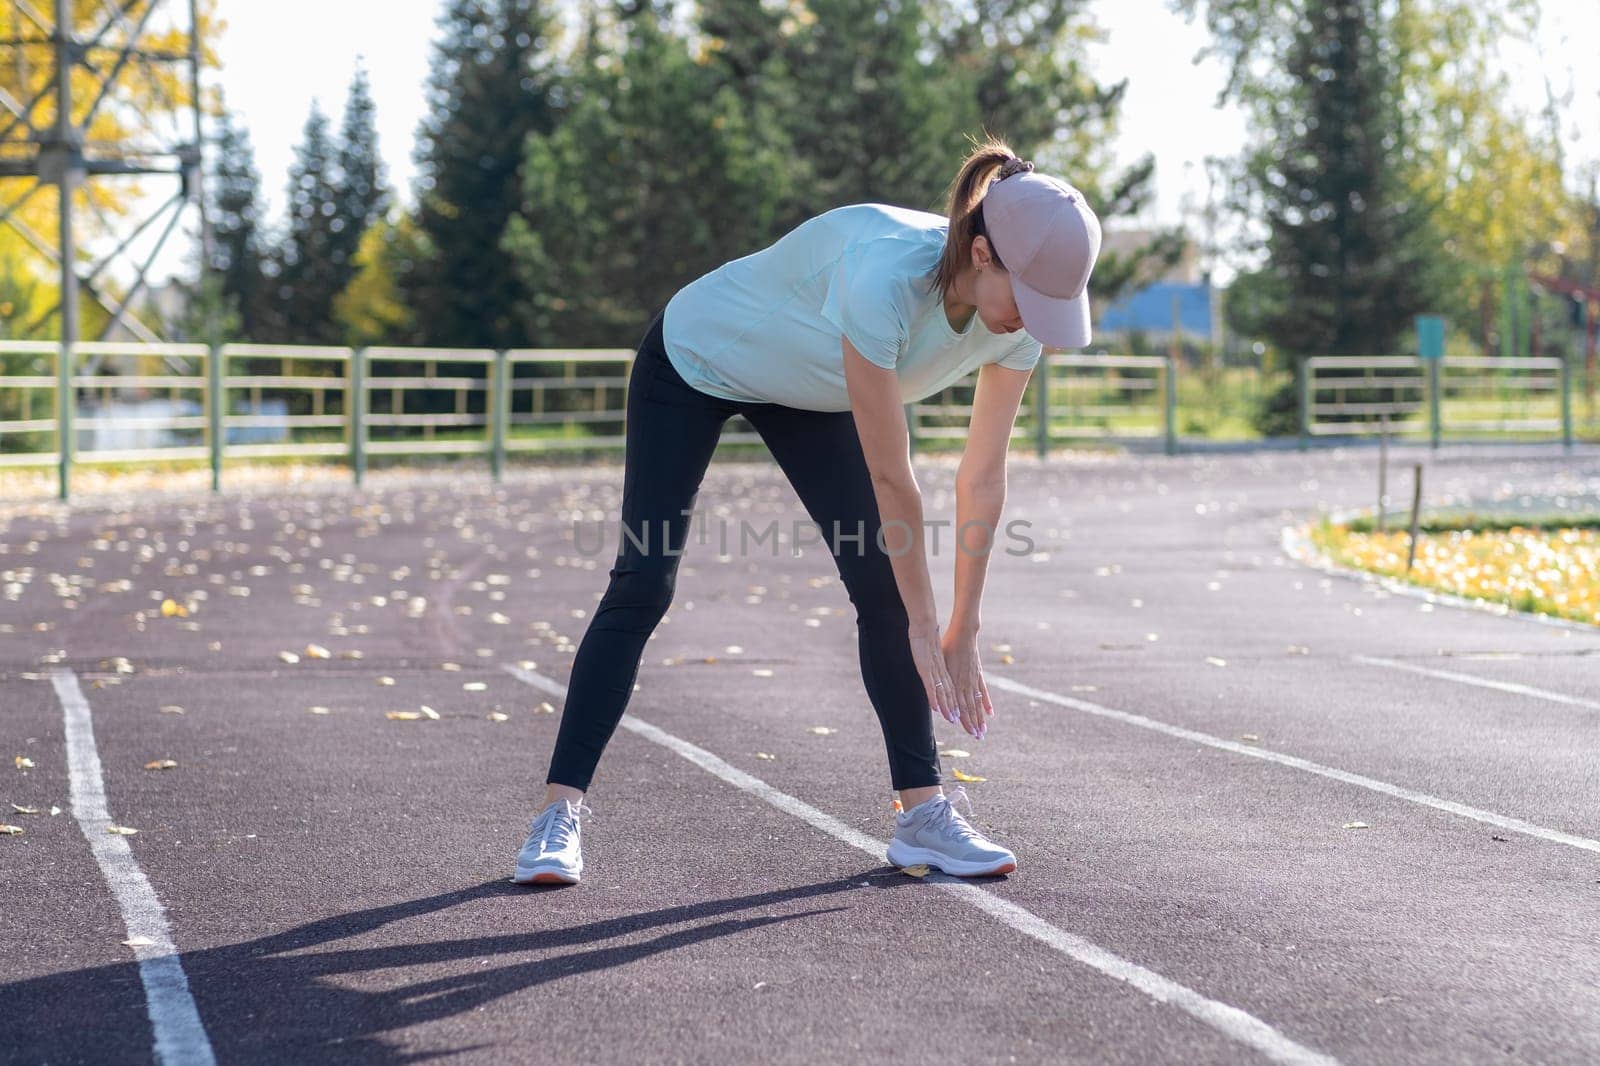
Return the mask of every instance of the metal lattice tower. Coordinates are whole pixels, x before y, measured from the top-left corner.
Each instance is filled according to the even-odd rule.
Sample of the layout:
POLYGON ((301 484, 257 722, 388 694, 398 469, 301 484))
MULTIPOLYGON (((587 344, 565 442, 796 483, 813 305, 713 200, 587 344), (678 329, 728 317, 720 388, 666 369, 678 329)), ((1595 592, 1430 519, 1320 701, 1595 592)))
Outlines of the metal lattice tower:
POLYGON ((86 293, 109 313, 100 340, 120 325, 146 343, 162 340, 129 311, 159 255, 191 204, 199 211, 203 258, 208 244, 201 185, 200 0, 53 0, 53 11, 42 10, 52 0, 9 0, 9 35, 0 40, 0 70, 13 75, 17 96, 0 87, 0 220, 60 271, 59 303, 27 326, 31 330, 59 312, 61 337, 57 387, 63 487, 72 449, 73 375, 80 330, 80 296, 86 293), (112 218, 97 201, 98 184, 149 176, 176 177, 177 190, 153 209, 112 218), (126 258, 139 238, 159 223, 162 227, 152 249, 135 266, 134 281, 119 299, 100 280, 110 266, 126 258), (54 244, 19 217, 21 209, 49 186, 57 190, 60 229, 54 244), (86 264, 79 264, 80 228, 76 202, 82 189, 96 230, 112 250, 86 264))
POLYGON ((0 63, 17 72, 17 84, 34 90, 25 102, 0 89, 0 178, 32 180, 19 196, 6 196, 0 206, 0 220, 18 232, 30 246, 60 268, 61 290, 62 339, 67 345, 78 341, 78 293, 86 293, 110 313, 101 338, 120 325, 147 342, 161 339, 127 312, 188 205, 200 206, 201 122, 198 0, 54 0, 52 16, 31 0, 10 0, 12 36, 0 41, 0 63), (111 220, 91 205, 115 247, 80 275, 74 193, 96 182, 121 176, 175 176, 178 190, 143 216, 111 220), (154 249, 137 265, 133 285, 118 301, 99 282, 106 269, 127 254, 136 239, 165 219, 154 249), (48 186, 57 187, 60 218, 58 241, 53 245, 17 218, 17 210, 48 186))

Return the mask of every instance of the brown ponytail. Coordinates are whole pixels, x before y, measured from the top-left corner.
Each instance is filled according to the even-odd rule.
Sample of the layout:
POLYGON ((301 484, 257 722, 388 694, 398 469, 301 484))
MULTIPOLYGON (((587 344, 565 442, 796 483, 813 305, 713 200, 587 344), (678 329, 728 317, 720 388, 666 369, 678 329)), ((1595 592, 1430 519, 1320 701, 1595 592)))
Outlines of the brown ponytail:
MULTIPOLYGON (((956 177, 949 188, 945 213, 950 217, 947 237, 930 292, 937 288, 942 298, 947 297, 960 271, 970 263, 971 247, 975 236, 985 234, 980 203, 996 170, 1017 156, 1004 140, 987 134, 966 157, 956 177)), ((994 261, 1004 269, 996 254, 994 261)))

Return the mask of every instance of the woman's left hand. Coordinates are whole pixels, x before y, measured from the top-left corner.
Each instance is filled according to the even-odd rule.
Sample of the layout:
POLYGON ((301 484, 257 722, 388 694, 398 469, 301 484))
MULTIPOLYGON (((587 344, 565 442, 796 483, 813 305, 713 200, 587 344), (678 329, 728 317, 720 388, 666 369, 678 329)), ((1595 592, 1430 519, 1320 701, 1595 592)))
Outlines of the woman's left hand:
POLYGON ((947 670, 955 687, 955 701, 960 710, 961 725, 971 735, 981 740, 986 732, 988 718, 994 713, 982 672, 977 649, 976 635, 953 629, 945 633, 941 642, 947 670))

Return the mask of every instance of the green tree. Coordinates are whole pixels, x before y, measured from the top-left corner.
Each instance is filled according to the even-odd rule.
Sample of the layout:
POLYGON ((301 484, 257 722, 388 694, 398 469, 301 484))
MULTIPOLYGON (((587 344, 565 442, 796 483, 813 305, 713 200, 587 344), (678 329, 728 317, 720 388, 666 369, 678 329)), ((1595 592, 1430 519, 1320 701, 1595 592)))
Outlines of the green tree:
POLYGON ((525 335, 538 345, 612 346, 633 342, 650 314, 661 307, 678 287, 717 262, 751 252, 773 235, 797 169, 773 140, 771 131, 757 128, 734 86, 691 56, 683 41, 666 30, 652 12, 642 11, 626 21, 626 67, 613 56, 600 59, 567 84, 572 102, 557 129, 528 139, 521 211, 511 220, 506 245, 527 295, 521 309, 525 335))
POLYGON ((355 258, 357 273, 335 301, 335 316, 341 327, 344 342, 353 346, 364 346, 402 343, 410 336, 415 326, 414 317, 403 299, 396 280, 396 264, 417 259, 415 222, 403 213, 392 221, 385 219, 367 229, 355 258))
MULTIPOLYGON (((1083 190, 1104 220, 1140 211, 1153 194, 1154 156, 1148 155, 1122 173, 1113 173, 1110 150, 1127 81, 1100 86, 1089 69, 1087 47, 1105 37, 1081 0, 934 0, 886 5, 858 0, 811 0, 776 5, 764 0, 700 0, 698 24, 711 69, 736 88, 760 127, 784 129, 783 149, 792 153, 799 197, 783 216, 785 226, 841 203, 876 199, 941 212, 953 164, 982 130, 1001 136, 1047 172, 1061 175, 1083 190)), ((1143 268, 1146 274, 1177 262, 1185 242, 1170 230, 1149 250, 1105 260, 1096 267, 1096 295, 1112 298, 1143 268)))
POLYGON ((340 192, 335 160, 337 152, 329 133, 327 120, 314 100, 289 173, 287 233, 271 259, 274 275, 271 339, 281 343, 329 344, 339 342, 332 312, 333 301, 347 278, 340 256, 340 237, 334 226, 339 217, 340 192))
POLYGON ((376 109, 365 70, 359 67, 351 82, 344 111, 337 160, 337 187, 338 207, 331 225, 335 262, 344 276, 340 291, 354 279, 359 269, 357 258, 369 229, 385 217, 391 200, 385 177, 376 128, 376 109))
POLYGON ((1511 102, 1511 75, 1496 53, 1502 41, 1528 38, 1536 29, 1540 12, 1535 0, 1500 0, 1467 4, 1454 0, 1418 0, 1399 9, 1394 30, 1409 82, 1425 105, 1417 108, 1414 123, 1420 165, 1415 179, 1421 188, 1439 191, 1447 250, 1456 268, 1448 303, 1440 306, 1468 336, 1482 328, 1484 345, 1498 344, 1495 310, 1503 295, 1498 271, 1514 262, 1550 275, 1562 272, 1560 250, 1580 243, 1582 228, 1579 200, 1565 184, 1558 132, 1517 109, 1511 102))
POLYGON ((398 282, 417 320, 419 340, 427 344, 505 347, 526 343, 523 308, 527 293, 511 256, 502 246, 507 224, 522 198, 521 169, 528 135, 548 133, 554 124, 556 103, 551 94, 556 79, 543 65, 548 52, 547 28, 553 17, 538 0, 451 0, 439 20, 441 36, 435 46, 429 83, 429 111, 418 132, 416 196, 419 258, 397 264, 398 282))
MULTIPOLYGON (((260 207, 260 181, 248 132, 224 106, 220 114, 213 143, 211 177, 209 185, 211 237, 210 258, 206 272, 219 275, 214 295, 218 306, 226 304, 232 308, 234 325, 243 339, 265 338, 266 278, 264 273, 260 207)), ((209 292, 203 280, 198 291, 209 292)))
POLYGON ((1288 354, 1374 354, 1396 352, 1416 313, 1437 309, 1447 286, 1437 195, 1429 195, 1414 178, 1415 153, 1405 107, 1401 62, 1378 0, 1282 4, 1263 9, 1251 0, 1216 0, 1208 9, 1224 49, 1235 57, 1230 87, 1254 114, 1255 141, 1243 159, 1229 198, 1235 212, 1266 224, 1256 249, 1267 256, 1258 276, 1241 279, 1250 294, 1251 322, 1232 321, 1234 328, 1248 326, 1288 354), (1246 60, 1261 53, 1270 60, 1251 73, 1246 60))
MULTIPOLYGON (((948 184, 972 137, 986 130, 1003 135, 1047 172, 1062 174, 1085 191, 1104 220, 1139 211, 1152 195, 1153 158, 1113 175, 1107 154, 1125 84, 1100 87, 1087 72, 1084 50, 1096 33, 1079 0, 1050 0, 1024 5, 986 0, 974 9, 932 1, 886 6, 863 0, 699 0, 689 34, 648 3, 590 6, 563 90, 566 106, 555 129, 529 138, 522 207, 503 246, 513 253, 525 289, 527 331, 542 344, 619 344, 632 341, 650 314, 693 277, 770 242, 806 218, 846 202, 879 201, 941 212, 948 184)), ((1178 259, 1185 242, 1172 231, 1142 253, 1103 256, 1092 291, 1100 301, 1178 259)))

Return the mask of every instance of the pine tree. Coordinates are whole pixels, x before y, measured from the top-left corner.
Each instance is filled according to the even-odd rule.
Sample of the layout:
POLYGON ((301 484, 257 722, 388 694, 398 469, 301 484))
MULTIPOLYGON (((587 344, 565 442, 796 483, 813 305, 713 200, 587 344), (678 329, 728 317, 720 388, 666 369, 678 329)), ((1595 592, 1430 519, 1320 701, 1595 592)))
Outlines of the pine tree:
POLYGON ((356 258, 367 231, 387 214, 390 202, 376 131, 376 111, 366 70, 358 69, 351 82, 344 113, 338 152, 338 207, 333 223, 336 268, 344 275, 337 291, 343 291, 357 273, 356 258))
POLYGON ((277 271, 273 292, 273 340, 283 343, 338 344, 340 330, 333 317, 333 302, 347 278, 344 264, 338 260, 340 236, 335 226, 341 201, 334 146, 329 135, 327 120, 314 100, 290 172, 288 187, 288 221, 286 237, 274 255, 277 271))
POLYGON ((215 291, 219 306, 229 307, 237 316, 237 328, 243 339, 254 340, 263 337, 266 293, 260 211, 260 181, 248 132, 224 106, 216 129, 211 180, 209 184, 211 245, 207 271, 221 277, 215 291))
POLYGON ((418 133, 416 214, 422 258, 398 266, 398 281, 416 316, 421 342, 438 345, 512 347, 531 340, 520 327, 520 305, 527 295, 502 244, 508 221, 521 200, 523 146, 530 133, 547 133, 552 124, 551 79, 539 63, 551 18, 538 0, 451 0, 439 22, 441 38, 436 45, 429 82, 429 111, 418 133))
POLYGON ((1294 86, 1275 111, 1274 126, 1250 160, 1246 173, 1264 208, 1270 269, 1278 283, 1266 291, 1276 295, 1261 323, 1267 336, 1286 351, 1302 354, 1386 354, 1394 352, 1418 313, 1429 310, 1440 296, 1443 249, 1431 217, 1435 206, 1405 182, 1405 136, 1395 58, 1385 49, 1385 25, 1376 0, 1345 0, 1335 4, 1311 4, 1296 32, 1284 69, 1294 86))

